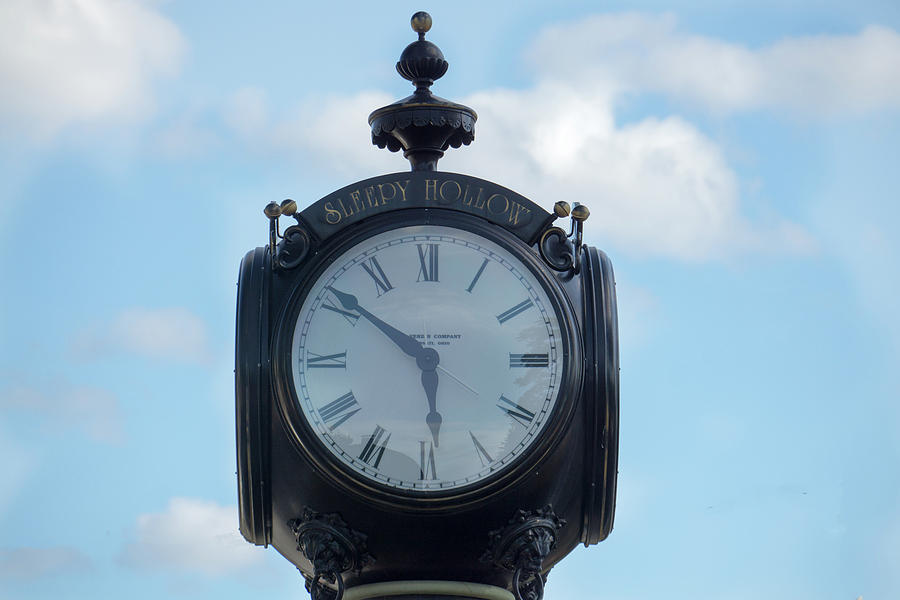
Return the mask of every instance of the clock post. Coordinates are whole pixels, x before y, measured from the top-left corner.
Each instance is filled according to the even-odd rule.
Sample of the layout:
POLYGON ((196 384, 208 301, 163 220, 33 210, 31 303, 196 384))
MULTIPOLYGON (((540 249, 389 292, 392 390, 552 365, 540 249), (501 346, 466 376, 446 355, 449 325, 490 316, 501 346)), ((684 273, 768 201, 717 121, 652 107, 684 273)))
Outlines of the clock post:
POLYGON ((412 95, 374 111, 369 118, 374 145, 405 155, 412 169, 350 183, 301 209, 293 200, 268 204, 269 243, 246 254, 239 271, 236 336, 236 427, 240 532, 253 544, 273 547, 300 570, 312 600, 406 599, 411 600, 540 600, 551 568, 580 543, 591 545, 606 539, 613 526, 617 468, 619 391, 616 301, 612 264, 604 253, 582 243, 588 207, 558 200, 551 214, 518 192, 481 178, 436 170, 443 153, 474 141, 475 110, 432 95, 430 88, 449 68, 439 48, 424 38, 433 21, 422 11, 411 18, 418 39, 404 49, 396 70, 416 87, 412 95))

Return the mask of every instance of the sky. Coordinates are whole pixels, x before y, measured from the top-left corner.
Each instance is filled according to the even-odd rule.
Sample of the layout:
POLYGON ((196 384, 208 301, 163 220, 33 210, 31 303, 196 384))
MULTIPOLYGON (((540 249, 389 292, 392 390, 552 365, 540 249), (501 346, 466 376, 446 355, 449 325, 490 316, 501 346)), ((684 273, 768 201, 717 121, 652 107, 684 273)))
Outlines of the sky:
POLYGON ((300 575, 274 550, 251 546, 237 532, 233 387, 235 282, 243 253, 267 241, 266 203, 292 197, 302 207, 353 181, 409 168, 403 157, 371 146, 367 113, 411 93, 393 65, 414 35, 408 24, 413 11, 429 10, 435 23, 427 38, 439 45, 451 67, 433 91, 477 110, 476 142, 441 159, 440 169, 491 179, 550 209, 558 199, 587 204, 586 242, 608 253, 616 269, 621 343, 621 431, 616 526, 606 542, 575 551, 550 572, 545 599, 635 600, 868 599, 900 597, 900 242, 896 236, 900 215, 900 6, 893 2, 512 2, 350 3, 64 0, 3 0, 0 14, 0 599, 306 597, 300 575))

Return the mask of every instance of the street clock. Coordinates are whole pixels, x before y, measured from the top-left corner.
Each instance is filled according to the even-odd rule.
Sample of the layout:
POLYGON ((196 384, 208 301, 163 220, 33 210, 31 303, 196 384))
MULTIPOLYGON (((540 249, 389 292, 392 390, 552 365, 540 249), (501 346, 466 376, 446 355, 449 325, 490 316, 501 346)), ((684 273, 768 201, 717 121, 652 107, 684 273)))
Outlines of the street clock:
POLYGON ((406 48, 396 69, 417 86, 414 95, 371 113, 373 143, 394 151, 403 150, 414 170, 375 177, 345 186, 299 211, 293 200, 265 207, 270 225, 269 245, 248 252, 240 268, 237 315, 236 404, 240 530, 250 543, 273 546, 300 569, 313 598, 540 598, 548 570, 578 544, 597 544, 611 532, 614 512, 618 439, 618 357, 615 292, 611 263, 603 253, 581 243, 588 208, 559 201, 551 214, 518 193, 487 180, 435 170, 444 150, 472 142, 476 115, 470 108, 432 96, 429 88, 448 68, 438 47, 423 39, 432 22, 424 12, 412 17, 420 39, 406 48), (283 218, 293 221, 282 233, 283 218))

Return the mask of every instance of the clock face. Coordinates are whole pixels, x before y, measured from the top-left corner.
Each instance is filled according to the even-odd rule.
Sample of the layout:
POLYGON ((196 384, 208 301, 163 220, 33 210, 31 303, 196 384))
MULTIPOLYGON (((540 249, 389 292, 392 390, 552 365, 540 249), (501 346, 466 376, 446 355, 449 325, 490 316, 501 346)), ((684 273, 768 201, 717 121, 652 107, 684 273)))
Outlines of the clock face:
POLYGON ((429 225, 398 228, 372 236, 337 256, 313 284, 302 305, 293 330, 290 360, 293 384, 301 412, 315 436, 334 457, 359 476, 393 489, 435 492, 460 488, 488 478, 523 456, 550 421, 558 396, 566 357, 558 318, 550 297, 537 278, 512 252, 471 231, 450 227, 429 225))

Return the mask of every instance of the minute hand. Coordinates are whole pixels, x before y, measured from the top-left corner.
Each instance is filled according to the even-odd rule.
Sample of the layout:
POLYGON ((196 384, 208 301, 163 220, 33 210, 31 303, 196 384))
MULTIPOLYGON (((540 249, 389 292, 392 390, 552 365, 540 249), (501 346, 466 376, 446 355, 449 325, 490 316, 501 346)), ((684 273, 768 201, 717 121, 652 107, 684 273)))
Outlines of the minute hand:
POLYGON ((421 355, 424 349, 423 345, 412 337, 402 332, 383 321, 359 305, 358 300, 355 296, 329 287, 330 291, 334 294, 343 306, 345 310, 355 310, 369 321, 392 340, 403 352, 412 357, 417 358, 421 355))

